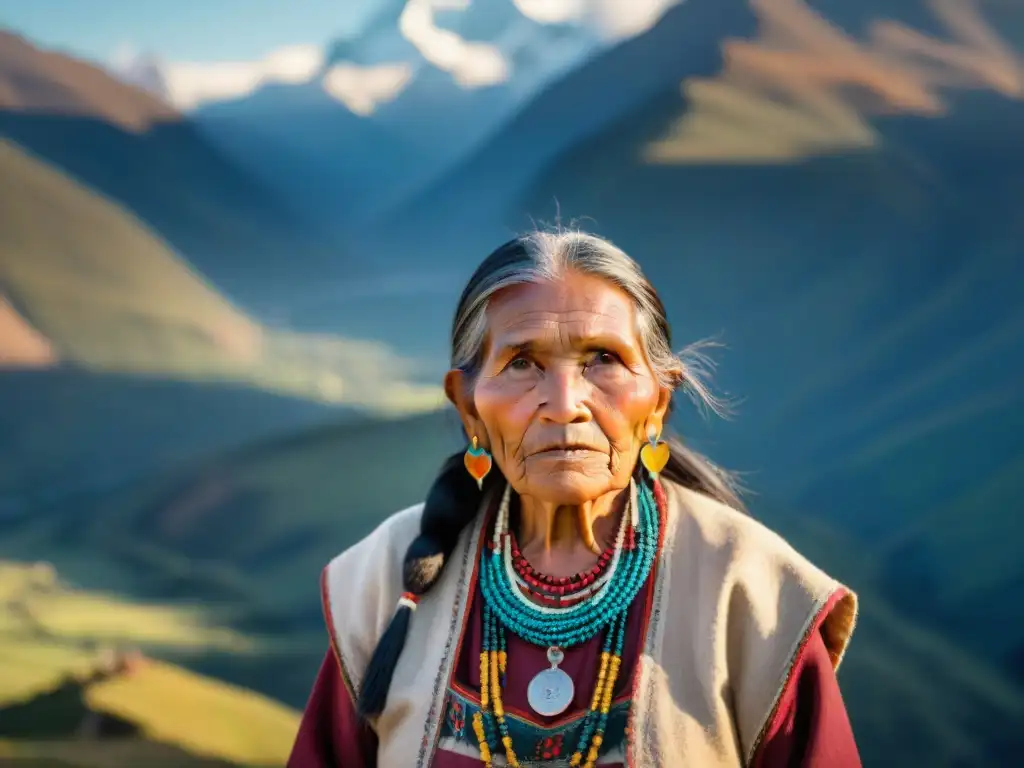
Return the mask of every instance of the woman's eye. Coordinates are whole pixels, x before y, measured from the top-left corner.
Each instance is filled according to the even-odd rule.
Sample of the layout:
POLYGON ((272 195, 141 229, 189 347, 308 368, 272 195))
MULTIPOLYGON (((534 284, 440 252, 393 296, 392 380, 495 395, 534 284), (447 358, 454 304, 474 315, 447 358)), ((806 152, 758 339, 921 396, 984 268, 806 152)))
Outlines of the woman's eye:
POLYGON ((598 350, 591 359, 591 364, 609 365, 619 362, 620 358, 615 353, 605 350, 598 350))
POLYGON ((508 370, 523 371, 528 370, 532 365, 531 361, 524 357, 518 357, 511 360, 507 366, 508 370))

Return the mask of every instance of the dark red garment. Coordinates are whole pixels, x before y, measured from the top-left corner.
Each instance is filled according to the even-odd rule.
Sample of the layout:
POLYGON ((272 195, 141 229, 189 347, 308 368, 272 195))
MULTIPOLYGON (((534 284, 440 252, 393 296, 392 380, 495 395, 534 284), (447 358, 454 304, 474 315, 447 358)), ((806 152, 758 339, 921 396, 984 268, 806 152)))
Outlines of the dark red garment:
MULTIPOLYGON (((775 714, 752 762, 752 768, 860 768, 861 764, 841 693, 822 636, 814 631, 801 652, 775 714)), ((333 651, 328 652, 314 685, 287 768, 373 768, 376 764, 376 744, 374 731, 359 721, 333 651)), ((544 651, 511 635, 508 639, 509 683, 505 692, 506 708, 527 711, 525 685, 537 671, 548 666, 544 651)), ((455 685, 470 690, 479 690, 478 667, 471 661, 480 658, 480 598, 478 592, 472 603, 469 628, 455 668, 455 685)), ((589 680, 600 653, 600 636, 584 644, 568 649, 562 667, 577 680, 589 680)), ((643 596, 633 604, 642 608, 630 613, 622 673, 615 696, 625 693, 635 661, 641 623, 648 601, 643 596)), ((432 768, 480 768, 480 760, 440 750, 435 752, 432 768)), ((594 681, 578 685, 573 710, 587 707, 594 681)))

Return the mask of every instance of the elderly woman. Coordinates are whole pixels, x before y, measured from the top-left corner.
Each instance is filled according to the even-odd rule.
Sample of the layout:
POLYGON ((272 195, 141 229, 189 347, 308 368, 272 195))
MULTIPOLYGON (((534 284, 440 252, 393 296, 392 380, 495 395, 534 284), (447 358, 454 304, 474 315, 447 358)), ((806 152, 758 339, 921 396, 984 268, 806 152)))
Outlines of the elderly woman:
POLYGON ((325 567, 322 592, 331 645, 306 710, 289 766, 296 768, 527 766, 859 766, 859 759, 835 675, 854 625, 857 598, 744 513, 728 476, 663 430, 677 390, 714 404, 687 361, 673 354, 664 305, 635 262, 607 241, 579 233, 538 233, 503 244, 480 265, 462 294, 453 323, 451 365, 444 387, 463 423, 469 447, 447 461, 424 503, 398 513, 325 567))

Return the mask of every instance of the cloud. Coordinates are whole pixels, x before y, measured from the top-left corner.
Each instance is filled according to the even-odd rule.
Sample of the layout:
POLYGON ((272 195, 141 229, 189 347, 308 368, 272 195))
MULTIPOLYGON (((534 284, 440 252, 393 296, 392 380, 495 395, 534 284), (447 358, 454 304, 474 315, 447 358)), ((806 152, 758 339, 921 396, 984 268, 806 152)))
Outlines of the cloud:
POLYGON ((367 67, 363 67, 347 62, 333 65, 325 74, 323 80, 323 88, 331 96, 344 104, 349 110, 358 115, 367 116, 373 113, 379 105, 389 102, 398 96, 411 80, 415 71, 411 64, 403 62, 396 62, 367 67))
MULTIPOLYGON (((324 71, 326 50, 318 44, 297 44, 278 48, 257 61, 163 61, 123 43, 112 55, 108 66, 123 79, 150 90, 185 112, 207 103, 244 97, 267 83, 300 84, 310 82, 324 71)), ((449 74, 461 88, 474 89, 500 84, 511 79, 511 63, 497 44, 463 39, 457 32, 438 26, 435 16, 438 11, 466 11, 471 0, 407 0, 399 19, 399 30, 429 64, 449 74)), ((511 0, 523 16, 541 24, 574 23, 589 26, 610 43, 638 35, 653 27, 668 8, 683 0, 511 0)), ((340 62, 323 73, 323 89, 358 115, 371 115, 379 105, 394 99, 415 77, 417 62, 393 61, 365 68, 350 62, 340 62)))
POLYGON ((495 85, 506 81, 510 74, 510 64, 496 46, 485 43, 466 41, 454 32, 436 26, 433 12, 441 10, 463 10, 468 7, 468 0, 408 0, 399 20, 399 27, 404 37, 416 47, 425 60, 437 68, 450 74, 461 87, 471 89, 495 85))
MULTIPOLYGON (((159 62, 165 97, 176 107, 183 110, 193 109, 204 103, 243 97, 266 83, 300 84, 309 81, 321 71, 325 60, 324 48, 314 44, 298 44, 278 48, 259 60, 250 61, 180 62, 159 62)), ((127 46, 121 46, 111 60, 112 70, 132 80, 131 73, 136 72, 143 57, 127 46)), ((149 56, 146 65, 152 67, 153 58, 149 56)))
POLYGON ((623 40, 643 33, 653 27, 667 10, 683 0, 513 0, 514 5, 525 16, 539 23, 547 24, 564 23, 578 23, 588 25, 610 41, 623 40))
POLYGON ((525 17, 542 24, 555 24, 575 22, 580 22, 585 18, 588 4, 587 0, 512 0, 515 6, 525 17))

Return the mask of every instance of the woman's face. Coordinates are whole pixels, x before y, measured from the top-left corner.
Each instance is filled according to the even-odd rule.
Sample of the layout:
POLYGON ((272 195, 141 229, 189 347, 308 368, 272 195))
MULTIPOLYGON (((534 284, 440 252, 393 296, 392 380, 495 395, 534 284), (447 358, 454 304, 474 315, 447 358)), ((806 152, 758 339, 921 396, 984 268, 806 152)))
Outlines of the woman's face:
POLYGON ((487 309, 488 335, 481 371, 475 382, 467 382, 460 371, 450 371, 445 385, 449 395, 459 410, 469 436, 477 435, 518 494, 553 504, 577 506, 627 486, 649 426, 660 432, 672 392, 660 385, 647 360, 638 335, 634 304, 625 292, 598 277, 571 272, 556 281, 511 287, 493 296, 487 309))

